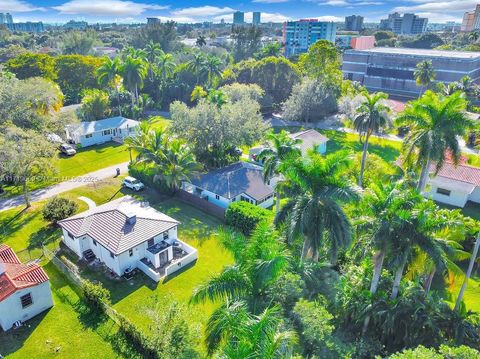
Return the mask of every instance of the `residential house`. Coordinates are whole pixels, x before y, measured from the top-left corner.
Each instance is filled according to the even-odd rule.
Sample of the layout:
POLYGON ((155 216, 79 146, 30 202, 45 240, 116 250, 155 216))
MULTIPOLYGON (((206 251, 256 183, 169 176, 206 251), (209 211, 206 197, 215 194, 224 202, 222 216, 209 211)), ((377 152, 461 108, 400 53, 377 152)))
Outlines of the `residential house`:
POLYGON ((57 222, 63 231, 63 243, 81 258, 91 261, 103 262, 112 272, 119 276, 129 273, 138 268, 154 280, 158 282, 164 277, 184 267, 198 258, 197 250, 177 238, 178 221, 158 211, 144 202, 139 201, 129 196, 126 196, 57 222))
POLYGON ((0 328, 4 331, 11 329, 16 323, 20 324, 34 317, 44 311, 53 306, 53 301, 50 287, 49 278, 45 272, 38 264, 34 263, 23 264, 12 249, 8 246, 4 244, 0 244, 0 328))
POLYGON ((186 191, 202 198, 222 208, 227 208, 229 204, 238 201, 245 201, 264 208, 267 208, 273 205, 274 199, 273 183, 264 183, 262 173, 262 167, 255 164, 243 162, 238 162, 233 164, 219 169, 213 170, 205 174, 195 177, 189 182, 184 182, 182 188, 186 191))
MULTIPOLYGON (((325 154, 327 149, 327 143, 329 139, 317 131, 313 129, 310 129, 290 134, 290 138, 302 140, 298 145, 303 155, 305 155, 309 149, 314 149, 321 154, 325 154)), ((256 163, 261 164, 257 157, 261 153, 265 146, 257 146, 250 149, 249 154, 249 160, 256 163)))
MULTIPOLYGON (((439 202, 454 206, 463 208, 468 201, 480 203, 480 168, 471 166, 464 164, 460 164, 456 166, 450 162, 446 162, 437 174, 433 174, 428 181, 424 196, 439 202)), ((434 173, 434 166, 431 166, 431 173, 434 173)))
POLYGON ((130 136, 136 132, 140 122, 119 116, 95 121, 85 121, 78 124, 66 126, 66 136, 69 142, 80 145, 84 147, 100 144, 110 141, 122 142, 125 138, 130 136))

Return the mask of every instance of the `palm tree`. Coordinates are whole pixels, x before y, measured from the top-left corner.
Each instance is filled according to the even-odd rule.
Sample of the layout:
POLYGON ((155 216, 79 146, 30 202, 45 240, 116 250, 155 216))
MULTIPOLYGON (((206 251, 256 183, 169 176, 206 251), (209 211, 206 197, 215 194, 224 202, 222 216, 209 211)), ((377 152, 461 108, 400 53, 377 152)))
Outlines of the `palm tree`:
POLYGON ((449 152, 455 164, 459 162, 461 152, 457 137, 464 136, 473 125, 466 112, 467 103, 464 94, 459 92, 447 97, 428 90, 421 98, 410 103, 404 111, 397 118, 396 122, 400 125, 406 125, 411 128, 403 143, 404 160, 407 166, 411 165, 415 154, 415 167, 421 167, 421 172, 417 188, 420 192, 424 190, 429 173, 432 161, 435 163, 437 174, 445 162, 445 152, 449 152))
POLYGON ((168 188, 174 193, 179 189, 184 181, 190 181, 192 176, 196 175, 201 170, 202 166, 197 162, 191 149, 181 140, 177 139, 169 141, 163 153, 163 158, 160 165, 158 166, 160 174, 156 177, 164 181, 168 188))
POLYGON ((124 59, 125 59, 128 57, 132 57, 132 58, 145 60, 147 57, 147 53, 142 49, 138 49, 130 46, 126 46, 122 51, 124 59))
POLYGON ((391 110, 380 101, 388 98, 387 94, 381 92, 371 95, 365 93, 365 99, 357 110, 357 114, 354 120, 354 127, 359 133, 361 142, 363 136, 364 138, 363 152, 359 177, 357 185, 362 186, 364 171, 367 158, 369 139, 372 133, 376 132, 390 124, 390 120, 387 114, 391 110))
POLYGON ((160 73, 161 78, 164 84, 166 80, 172 76, 176 65, 172 54, 161 51, 159 55, 157 57, 157 68, 160 73))
POLYGON ((200 99, 207 97, 208 94, 202 86, 196 85, 192 91, 191 96, 191 102, 200 101, 200 99))
POLYGON ((474 264, 476 260, 478 252, 480 245, 480 231, 476 239, 472 253, 464 280, 456 301, 455 306, 455 311, 459 311, 463 298, 469 279, 470 279, 474 264))
POLYGON ((207 98, 208 102, 214 104, 219 108, 220 108, 225 104, 229 101, 228 100, 226 96, 223 91, 217 90, 210 90, 208 93, 207 98))
POLYGON ((121 68, 121 72, 123 77, 125 87, 135 96, 132 96, 132 105, 134 97, 138 105, 139 92, 138 94, 139 88, 143 88, 144 80, 146 76, 147 72, 146 66, 144 61, 139 58, 135 58, 128 56, 125 60, 121 68))
POLYGON ((117 97, 119 114, 122 116, 120 99, 118 86, 119 84, 119 78, 121 74, 121 69, 122 65, 118 57, 113 59, 107 58, 103 64, 97 69, 96 73, 97 77, 97 81, 101 87, 113 86, 115 89, 117 97))
POLYGON ((220 77, 222 73, 222 61, 218 57, 213 55, 209 55, 206 59, 205 64, 205 71, 207 72, 208 78, 208 83, 211 87, 213 84, 213 82, 216 77, 220 77))
POLYGON ((154 129, 146 122, 141 122, 139 128, 134 136, 130 136, 125 139, 125 143, 130 152, 135 151, 133 152, 137 153, 136 160, 137 163, 151 164, 155 163, 160 165, 165 157, 164 153, 166 149, 168 140, 166 131, 166 127, 158 127, 154 129))
POLYGON ((163 52, 159 43, 156 43, 152 41, 150 41, 146 46, 144 50, 148 64, 148 68, 149 78, 152 82, 153 80, 153 73, 154 75, 153 67, 155 63, 158 56, 163 52))
POLYGON ((463 76, 459 81, 455 83, 457 86, 458 90, 463 91, 467 96, 472 97, 470 96, 475 96, 478 91, 478 87, 477 86, 472 80, 469 76, 463 76))
POLYGON ((188 63, 188 69, 193 72, 196 76, 196 84, 198 85, 200 80, 200 76, 205 72, 206 68, 206 61, 205 56, 201 53, 195 53, 193 56, 192 61, 191 59, 188 63))
POLYGON ((302 262, 311 254, 314 261, 318 261, 319 253, 323 246, 329 253, 331 263, 335 264, 339 250, 348 246, 351 240, 351 225, 340 203, 359 197, 357 187, 341 176, 341 172, 349 162, 348 156, 343 152, 331 154, 324 157, 314 152, 310 152, 306 157, 293 160, 281 165, 280 172, 286 177, 285 186, 291 194, 290 198, 281 209, 277 216, 275 221, 277 225, 282 223, 286 225, 289 240, 293 240, 297 235, 303 235, 303 248, 301 256, 302 262))
POLYGON ((480 35, 477 31, 473 31, 469 33, 468 38, 472 43, 476 43, 480 37, 480 35))
POLYGON ((423 87, 423 92, 430 87, 434 80, 436 76, 435 70, 431 61, 429 60, 425 60, 418 63, 414 72, 414 76, 417 85, 423 87))
MULTIPOLYGON (((271 133, 267 136, 268 145, 258 154, 257 159, 263 163, 263 179, 265 183, 269 183, 276 176, 278 181, 280 174, 279 170, 283 162, 289 160, 294 156, 298 157, 301 156, 301 151, 299 145, 302 141, 299 139, 295 139, 290 136, 288 132, 282 130, 279 134, 271 133)), ((276 214, 278 214, 280 209, 280 193, 279 182, 275 183, 276 201, 276 214)))
POLYGON ((196 40, 196 46, 201 47, 205 46, 207 44, 206 39, 207 38, 203 35, 199 35, 197 39, 196 40))
POLYGON ((281 311, 278 306, 266 309, 258 315, 253 315, 249 313, 246 303, 242 301, 228 301, 216 309, 210 318, 206 327, 206 336, 205 340, 208 354, 211 356, 222 347, 223 357, 230 358, 273 359, 274 358, 290 358, 292 355, 293 347, 297 342, 297 337, 295 333, 291 331, 286 331, 281 329, 282 320, 281 311))

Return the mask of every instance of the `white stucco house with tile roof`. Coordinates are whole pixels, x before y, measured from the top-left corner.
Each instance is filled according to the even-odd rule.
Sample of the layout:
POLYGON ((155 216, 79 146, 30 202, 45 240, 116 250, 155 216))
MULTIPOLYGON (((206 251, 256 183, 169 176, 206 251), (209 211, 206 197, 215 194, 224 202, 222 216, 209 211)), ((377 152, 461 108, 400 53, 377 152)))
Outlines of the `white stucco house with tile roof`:
POLYGON ((8 246, 4 244, 0 244, 0 328, 5 331, 11 329, 15 324, 24 322, 32 318, 53 306, 53 302, 49 279, 48 275, 38 264, 34 263, 23 264, 12 249, 8 246))
POLYGON ((137 268, 141 270, 155 281, 159 281, 164 277, 184 267, 198 258, 197 250, 185 243, 179 240, 177 235, 178 221, 158 211, 144 202, 139 201, 129 196, 125 196, 68 218, 58 222, 63 232, 62 242, 79 257, 98 261, 104 263, 111 271, 120 276, 137 268))
POLYGON ((274 196, 273 183, 268 184, 263 181, 262 171, 262 167, 252 163, 242 162, 238 162, 219 169, 213 170, 205 174, 194 177, 188 182, 183 182, 182 189, 190 193, 200 197, 222 208, 227 208, 230 203, 237 201, 245 201, 258 206, 265 208, 271 207, 274 202, 274 196))
POLYGON ((65 130, 67 140, 82 147, 90 146, 105 143, 115 139, 119 142, 123 141, 125 138, 135 134, 140 123, 141 122, 119 116, 95 121, 83 121, 78 124, 66 126, 65 130))
MULTIPOLYGON (((321 154, 325 154, 327 149, 327 143, 329 139, 325 136, 321 134, 317 131, 313 129, 306 130, 290 134, 291 139, 298 139, 302 142, 297 146, 301 149, 302 155, 305 155, 309 149, 314 149, 321 154)), ((257 146, 251 148, 249 152, 249 160, 253 162, 260 163, 257 159, 257 157, 266 146, 257 146)))
POLYGON ((424 195, 426 197, 442 203, 463 208, 468 201, 480 203, 480 168, 462 164, 456 165, 447 161, 436 175, 434 173, 434 165, 431 166, 431 175, 428 181, 424 195))

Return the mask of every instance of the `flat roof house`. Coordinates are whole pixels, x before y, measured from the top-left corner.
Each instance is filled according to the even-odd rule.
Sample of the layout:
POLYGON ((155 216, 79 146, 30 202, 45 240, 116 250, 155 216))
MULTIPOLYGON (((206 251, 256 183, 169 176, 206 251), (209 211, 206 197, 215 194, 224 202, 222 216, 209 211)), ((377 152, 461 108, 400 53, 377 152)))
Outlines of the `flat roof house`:
POLYGON ((342 70, 345 78, 351 80, 359 82, 371 91, 381 91, 397 97, 407 99, 416 98, 424 89, 416 84, 414 76, 415 67, 420 61, 430 60, 435 70, 436 75, 435 82, 449 83, 460 80, 463 76, 469 76, 476 84, 480 80, 480 52, 448 51, 424 49, 402 48, 386 48, 378 47, 364 50, 346 50, 343 56, 342 70))
POLYGON ((43 269, 38 264, 34 263, 23 264, 12 249, 8 246, 4 244, 0 244, 0 328, 6 331, 10 329, 17 323, 25 322, 44 311, 53 306, 53 301, 50 287, 49 278, 43 269))
POLYGON ((162 213, 151 207, 147 203, 138 201, 128 195, 58 222, 63 232, 62 242, 80 257, 90 261, 102 262, 116 275, 121 276, 137 268, 141 270, 152 279, 158 282, 164 277, 182 268, 198 258, 197 250, 177 238, 178 221, 162 213))
POLYGON ((271 185, 264 183, 262 173, 262 167, 255 164, 243 162, 238 162, 233 164, 219 169, 213 170, 205 174, 192 178, 190 182, 183 182, 183 189, 188 192, 204 199, 222 208, 227 208, 230 203, 237 201, 245 201, 264 208, 267 208, 273 205, 274 192, 271 185))
MULTIPOLYGON (((301 143, 298 145, 303 155, 305 155, 309 149, 315 148, 318 153, 322 154, 326 153, 327 147, 328 138, 317 131, 313 129, 306 130, 290 134, 290 137, 294 139, 300 139, 301 143)), ((249 154, 249 160, 261 164, 257 161, 257 157, 266 146, 257 146, 250 149, 249 154)))
MULTIPOLYGON (((480 168, 462 164, 456 166, 450 162, 446 162, 441 169, 438 174, 431 177, 427 183, 427 187, 424 196, 439 202, 463 208, 468 201, 480 203, 480 168)), ((431 173, 434 173, 434 166, 431 166, 431 173)))
POLYGON ((85 121, 78 124, 66 126, 65 130, 67 139, 74 144, 78 144, 84 147, 100 144, 110 141, 122 142, 125 138, 130 136, 135 133, 140 122, 119 116, 95 121, 85 121))

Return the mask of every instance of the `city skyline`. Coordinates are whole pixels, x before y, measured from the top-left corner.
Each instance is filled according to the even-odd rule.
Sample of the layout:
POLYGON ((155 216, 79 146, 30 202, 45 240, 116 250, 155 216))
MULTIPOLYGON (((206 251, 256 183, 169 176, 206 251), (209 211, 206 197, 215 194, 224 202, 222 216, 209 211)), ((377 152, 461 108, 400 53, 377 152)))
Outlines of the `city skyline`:
POLYGON ((397 11, 401 13, 412 12, 419 16, 429 18, 429 23, 453 21, 461 23, 464 12, 473 10, 478 1, 466 0, 441 1, 427 0, 406 0, 402 1, 384 0, 252 0, 239 2, 230 0, 221 1, 217 0, 178 0, 174 2, 166 0, 0 0, 0 12, 10 12, 14 17, 14 21, 42 21, 48 23, 64 23, 72 19, 93 22, 113 22, 126 23, 145 22, 147 17, 159 17, 162 21, 171 20, 186 23, 209 21, 220 22, 222 18, 227 22, 231 22, 235 11, 245 11, 245 22, 252 22, 252 12, 258 11, 262 12, 262 22, 280 22, 305 18, 317 18, 324 21, 343 21, 345 16, 352 15, 360 15, 365 17, 365 22, 378 22, 390 13, 397 11))

